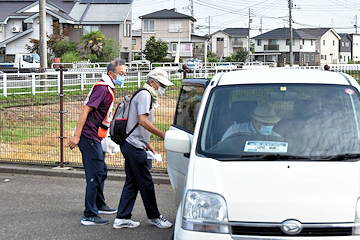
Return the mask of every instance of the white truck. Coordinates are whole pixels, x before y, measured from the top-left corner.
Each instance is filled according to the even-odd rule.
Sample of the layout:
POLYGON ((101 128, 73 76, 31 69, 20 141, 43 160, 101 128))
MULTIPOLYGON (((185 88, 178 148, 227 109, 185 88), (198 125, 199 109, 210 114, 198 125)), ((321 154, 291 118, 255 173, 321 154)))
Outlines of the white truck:
POLYGON ((40 63, 40 58, 38 54, 28 53, 17 53, 19 54, 15 54, 14 60, 11 62, 0 63, 0 71, 5 73, 16 72, 37 72, 41 68, 40 63))

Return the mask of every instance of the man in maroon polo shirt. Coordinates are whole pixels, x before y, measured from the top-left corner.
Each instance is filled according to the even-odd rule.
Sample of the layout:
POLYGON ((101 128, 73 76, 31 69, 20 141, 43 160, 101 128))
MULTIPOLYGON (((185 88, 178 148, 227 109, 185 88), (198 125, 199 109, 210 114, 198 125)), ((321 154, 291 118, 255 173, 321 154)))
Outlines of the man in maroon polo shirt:
POLYGON ((115 85, 124 83, 126 72, 126 66, 122 60, 111 61, 107 68, 107 74, 103 74, 102 80, 95 84, 86 99, 81 111, 73 137, 70 139, 68 144, 71 150, 78 145, 82 155, 82 159, 86 177, 85 209, 81 224, 86 226, 97 225, 103 225, 109 223, 108 219, 101 218, 98 214, 115 214, 117 210, 106 205, 103 192, 104 186, 104 182, 107 177, 107 167, 105 163, 105 154, 102 149, 101 144, 103 130, 102 125, 110 115, 109 109, 113 106, 114 94, 115 85))

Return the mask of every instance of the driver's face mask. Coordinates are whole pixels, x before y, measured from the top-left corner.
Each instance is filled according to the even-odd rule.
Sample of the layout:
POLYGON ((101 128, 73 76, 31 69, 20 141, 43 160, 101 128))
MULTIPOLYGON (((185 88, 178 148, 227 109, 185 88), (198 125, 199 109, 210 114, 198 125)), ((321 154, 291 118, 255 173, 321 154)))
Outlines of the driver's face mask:
POLYGON ((269 126, 261 125, 261 127, 259 131, 262 135, 270 135, 274 126, 269 126))

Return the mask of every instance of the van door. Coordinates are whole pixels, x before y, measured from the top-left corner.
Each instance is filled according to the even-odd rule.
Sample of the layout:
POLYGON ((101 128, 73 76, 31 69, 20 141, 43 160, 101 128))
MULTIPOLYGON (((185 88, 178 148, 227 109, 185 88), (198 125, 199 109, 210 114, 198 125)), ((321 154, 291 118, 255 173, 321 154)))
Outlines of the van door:
MULTIPOLYGON (((187 133, 192 143, 193 134, 203 93, 209 81, 208 79, 184 79, 182 85, 180 92, 176 110, 173 124, 170 128, 170 130, 183 131, 187 133)), ((176 194, 175 197, 175 202, 177 206, 180 202, 183 194, 183 192, 185 181, 187 175, 189 160, 189 155, 170 151, 167 151, 167 168, 171 183, 172 186, 176 194)))

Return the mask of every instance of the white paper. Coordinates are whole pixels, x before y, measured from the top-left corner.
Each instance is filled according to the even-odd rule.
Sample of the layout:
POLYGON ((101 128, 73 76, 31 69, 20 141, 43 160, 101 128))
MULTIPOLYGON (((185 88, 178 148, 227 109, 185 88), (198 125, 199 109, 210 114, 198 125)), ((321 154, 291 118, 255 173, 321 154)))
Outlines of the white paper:
POLYGON ((147 159, 154 159, 160 162, 162 162, 162 158, 161 154, 153 154, 153 152, 151 151, 146 151, 147 155, 147 159))
POLYGON ((282 153, 286 153, 288 150, 288 143, 284 142, 261 141, 246 141, 244 149, 244 152, 265 152, 282 153))

